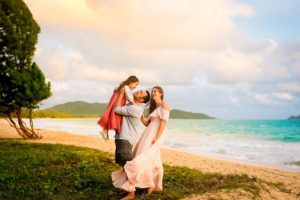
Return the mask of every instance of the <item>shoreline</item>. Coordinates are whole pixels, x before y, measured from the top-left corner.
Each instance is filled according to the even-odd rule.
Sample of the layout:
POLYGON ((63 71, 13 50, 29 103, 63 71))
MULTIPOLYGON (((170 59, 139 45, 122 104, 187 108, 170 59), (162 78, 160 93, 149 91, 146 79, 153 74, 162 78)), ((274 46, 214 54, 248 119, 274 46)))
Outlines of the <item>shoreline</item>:
MULTIPOLYGON (((173 149, 165 146, 161 151, 162 159, 163 163, 175 166, 181 166, 200 170, 204 172, 228 174, 245 174, 251 177, 257 177, 257 178, 272 182, 280 182, 284 184, 286 189, 296 194, 300 195, 300 173, 281 169, 277 169, 266 166, 262 166, 254 164, 246 163, 224 159, 215 158, 210 156, 187 152, 182 150, 173 149)), ((38 131, 43 135, 43 139, 33 140, 23 140, 29 142, 45 143, 58 144, 73 145, 92 148, 112 153, 114 153, 114 141, 112 140, 104 142, 101 137, 91 136, 86 136, 58 131, 54 131, 42 129, 38 131)), ((0 118, 0 139, 14 140, 18 140, 22 139, 17 133, 14 128, 10 127, 6 121, 0 118)))
MULTIPOLYGON (((189 132, 189 137, 184 137, 182 126, 191 124, 187 122, 180 120, 179 130, 174 129, 178 123, 171 120, 166 130, 168 135, 164 145, 167 148, 173 148, 185 152, 202 156, 206 156, 227 161, 231 161, 246 164, 256 165, 258 166, 284 170, 295 172, 300 172, 300 158, 296 151, 300 151, 300 146, 298 142, 285 142, 275 135, 274 137, 267 132, 265 138, 256 134, 236 134, 234 130, 232 135, 226 132, 227 131, 218 133, 218 128, 212 132, 215 125, 213 124, 207 125, 211 128, 205 131, 209 134, 204 134, 199 128, 199 126, 195 126, 196 129, 189 132), (200 134, 196 133, 200 130, 200 134)), ((94 136, 98 137, 98 126, 95 126, 97 120, 95 118, 79 119, 52 119, 39 118, 34 121, 37 128, 49 130, 65 132, 87 136, 94 136)), ((139 133, 141 133, 144 127, 139 127, 139 133)), ((110 131, 110 137, 113 138, 114 133, 110 131)), ((264 124, 264 122, 258 122, 264 124)), ((251 125, 251 123, 246 125, 251 125)))
POLYGON ((265 165, 257 163, 253 163, 244 161, 236 160, 228 158, 222 158, 221 156, 213 155, 206 154, 189 151, 188 150, 178 149, 166 146, 163 146, 163 150, 177 151, 181 153, 184 153, 189 154, 195 156, 203 157, 203 158, 225 162, 233 163, 241 165, 248 165, 253 167, 262 168, 267 168, 271 170, 277 170, 282 171, 295 173, 299 173, 300 175, 300 171, 295 170, 291 170, 274 166, 269 165, 265 165))

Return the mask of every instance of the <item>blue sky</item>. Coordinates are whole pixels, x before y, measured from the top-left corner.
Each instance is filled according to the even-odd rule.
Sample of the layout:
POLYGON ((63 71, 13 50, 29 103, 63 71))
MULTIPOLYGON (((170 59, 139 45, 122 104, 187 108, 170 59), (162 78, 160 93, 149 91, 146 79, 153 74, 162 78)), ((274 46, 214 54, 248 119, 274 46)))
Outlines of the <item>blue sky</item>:
POLYGON ((300 1, 296 0, 262 0, 238 0, 238 2, 245 3, 251 6, 255 11, 255 15, 250 18, 246 18, 238 17, 234 19, 239 30, 246 31, 250 37, 258 41, 264 40, 266 38, 270 37, 279 43, 287 42, 294 40, 299 40, 300 30, 300 1))
POLYGON ((196 112, 201 112, 220 119, 285 119, 291 115, 300 115, 300 14, 300 2, 293 0, 280 1, 236 0, 154 0, 150 1, 146 0, 64 0, 25 0, 34 17, 41 27, 35 59, 52 85, 53 95, 40 106, 44 108, 69 101, 82 100, 90 102, 107 102, 116 86, 130 75, 134 74, 140 78, 140 87, 149 88, 155 85, 161 85, 165 90, 165 96, 171 107, 196 112))

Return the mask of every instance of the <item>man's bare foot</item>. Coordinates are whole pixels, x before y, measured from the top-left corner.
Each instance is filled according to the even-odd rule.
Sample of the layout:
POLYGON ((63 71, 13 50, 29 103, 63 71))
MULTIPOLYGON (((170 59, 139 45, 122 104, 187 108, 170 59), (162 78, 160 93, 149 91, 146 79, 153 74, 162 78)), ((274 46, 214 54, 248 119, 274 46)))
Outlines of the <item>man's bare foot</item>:
POLYGON ((128 195, 120 199, 123 200, 130 200, 135 199, 135 193, 134 192, 130 192, 127 194, 128 195))
POLYGON ((147 190, 147 195, 146 193, 147 196, 152 194, 152 193, 154 189, 154 187, 149 187, 147 190))

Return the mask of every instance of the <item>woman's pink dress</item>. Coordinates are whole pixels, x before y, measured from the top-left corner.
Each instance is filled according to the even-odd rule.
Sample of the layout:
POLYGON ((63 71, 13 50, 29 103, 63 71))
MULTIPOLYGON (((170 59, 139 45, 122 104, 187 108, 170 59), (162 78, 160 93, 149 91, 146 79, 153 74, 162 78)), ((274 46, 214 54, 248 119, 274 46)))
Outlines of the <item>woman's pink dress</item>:
POLYGON ((160 149, 164 141, 165 137, 164 132, 160 137, 154 144, 151 144, 157 133, 160 123, 160 119, 167 121, 169 117, 169 110, 159 107, 151 113, 149 117, 150 117, 151 121, 145 130, 143 134, 139 140, 133 152, 134 156, 133 160, 127 161, 125 165, 122 169, 115 171, 111 174, 113 185, 117 188, 119 188, 129 192, 134 191, 136 187, 141 188, 145 188, 154 187, 154 190, 162 190, 163 168, 160 155, 160 149))
MULTIPOLYGON (((116 133, 119 133, 121 128, 122 120, 122 116, 115 113, 114 110, 114 105, 118 98, 119 94, 117 91, 114 91, 114 92, 110 100, 106 110, 105 112, 98 121, 98 123, 103 129, 108 130, 115 130, 116 133)), ((125 105, 126 101, 126 97, 124 94, 124 97, 121 102, 121 106, 125 105)))

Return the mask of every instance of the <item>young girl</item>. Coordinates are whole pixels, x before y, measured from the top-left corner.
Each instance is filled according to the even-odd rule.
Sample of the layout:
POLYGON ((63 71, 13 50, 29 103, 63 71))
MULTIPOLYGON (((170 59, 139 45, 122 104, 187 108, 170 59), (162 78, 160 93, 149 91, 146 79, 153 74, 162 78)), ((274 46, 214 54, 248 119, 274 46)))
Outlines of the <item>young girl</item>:
POLYGON ((119 115, 114 112, 114 105, 118 97, 120 89, 121 90, 124 86, 125 92, 125 94, 123 99, 122 100, 122 105, 125 105, 126 101, 126 100, 132 103, 134 103, 133 99, 133 95, 130 90, 131 90, 135 89, 139 82, 139 79, 135 76, 130 76, 117 87, 114 91, 107 108, 105 112, 98 121, 98 123, 102 128, 101 134, 105 141, 109 140, 108 131, 109 130, 115 130, 115 132, 119 134, 122 122, 122 116, 119 115))

